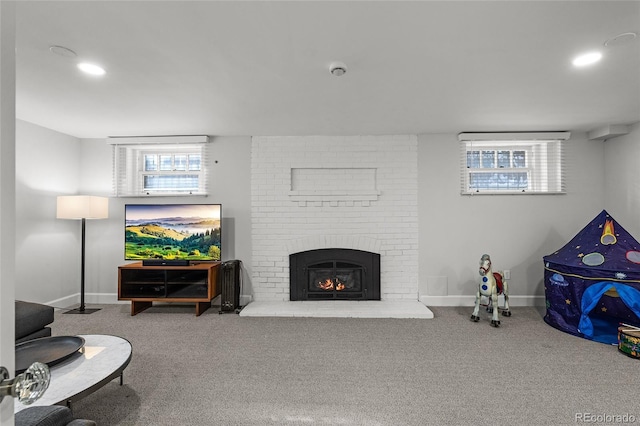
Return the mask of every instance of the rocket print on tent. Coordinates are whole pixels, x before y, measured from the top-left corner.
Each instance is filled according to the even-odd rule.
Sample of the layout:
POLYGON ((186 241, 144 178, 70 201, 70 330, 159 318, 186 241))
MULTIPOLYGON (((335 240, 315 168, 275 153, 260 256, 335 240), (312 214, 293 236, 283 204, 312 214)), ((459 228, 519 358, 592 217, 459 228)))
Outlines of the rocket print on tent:
POLYGON ((613 220, 606 220, 603 231, 600 241, 603 245, 609 245, 616 244, 617 240, 614 231, 613 220))

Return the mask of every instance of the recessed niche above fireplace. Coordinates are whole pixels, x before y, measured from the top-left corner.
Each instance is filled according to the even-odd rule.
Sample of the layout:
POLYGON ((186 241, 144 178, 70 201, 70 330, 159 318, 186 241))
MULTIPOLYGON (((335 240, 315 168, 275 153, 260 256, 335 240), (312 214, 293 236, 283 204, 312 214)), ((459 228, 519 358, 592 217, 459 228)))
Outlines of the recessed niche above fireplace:
POLYGON ((352 249, 338 249, 330 248, 313 250, 290 254, 290 300, 380 300, 380 254, 352 249))
POLYGON ((320 204, 328 203, 332 206, 336 206, 340 203, 345 206, 352 206, 356 205, 368 207, 371 202, 378 200, 380 193, 376 186, 377 168, 364 168, 314 167, 309 168, 292 168, 290 172, 291 183, 290 200, 297 202, 300 207, 307 207, 307 203, 320 204))

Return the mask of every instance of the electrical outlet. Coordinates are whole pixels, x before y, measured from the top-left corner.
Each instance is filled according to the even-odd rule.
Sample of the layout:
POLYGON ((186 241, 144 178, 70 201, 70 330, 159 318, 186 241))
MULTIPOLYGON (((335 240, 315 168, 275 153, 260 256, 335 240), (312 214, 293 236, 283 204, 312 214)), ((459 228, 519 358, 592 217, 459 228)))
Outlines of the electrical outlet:
POLYGON ((504 278, 506 279, 510 279, 510 270, 504 270, 503 273, 504 278))

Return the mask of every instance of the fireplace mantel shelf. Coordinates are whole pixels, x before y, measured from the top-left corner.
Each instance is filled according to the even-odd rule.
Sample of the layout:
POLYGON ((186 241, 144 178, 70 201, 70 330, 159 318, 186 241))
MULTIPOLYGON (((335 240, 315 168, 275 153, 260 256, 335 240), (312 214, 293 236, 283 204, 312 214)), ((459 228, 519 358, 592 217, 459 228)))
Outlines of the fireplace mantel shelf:
POLYGON ((376 190, 369 191, 353 190, 346 190, 342 191, 332 190, 293 190, 289 192, 289 196, 292 201, 301 202, 320 202, 343 201, 377 201, 381 193, 380 191, 376 190))

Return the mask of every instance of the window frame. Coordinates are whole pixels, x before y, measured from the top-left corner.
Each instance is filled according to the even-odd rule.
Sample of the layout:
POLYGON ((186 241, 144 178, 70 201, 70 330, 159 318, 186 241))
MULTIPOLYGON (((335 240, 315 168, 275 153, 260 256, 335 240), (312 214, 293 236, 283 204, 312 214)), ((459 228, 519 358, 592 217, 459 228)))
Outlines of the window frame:
POLYGON ((459 136, 461 147, 461 168, 460 187, 461 195, 500 195, 565 194, 563 141, 569 138, 569 132, 554 132, 553 137, 528 134, 523 135, 510 133, 506 134, 476 134, 472 137, 468 137, 463 132, 459 136), (474 177, 482 174, 495 175, 500 173, 505 174, 519 174, 526 173, 527 187, 507 184, 501 187, 497 184, 493 186, 483 186, 474 185, 474 177), (511 167, 498 167, 498 157, 500 151, 510 151, 510 161, 511 167), (525 151, 525 162, 524 167, 518 167, 514 165, 513 154, 517 151, 525 151), (484 153, 493 151, 493 167, 483 167, 484 153), (469 152, 478 152, 477 167, 469 167, 469 152))
MULTIPOLYGON (((170 196, 179 196, 208 195, 208 178, 209 172, 208 159, 208 145, 209 137, 158 137, 136 138, 110 138, 108 142, 113 145, 113 195, 117 197, 170 196), (169 186, 151 187, 147 186, 150 177, 157 177, 159 181, 172 176, 177 177, 169 186), (171 156, 171 170, 163 169, 161 156, 171 156), (179 179, 187 176, 198 181, 196 185, 185 184, 181 187, 179 179), (189 163, 190 159, 195 155, 199 156, 198 166, 199 170, 193 170, 189 163), (155 169, 147 169, 147 160, 149 156, 155 157, 155 169), (176 167, 176 156, 186 157, 182 169, 176 167)), ((182 182, 190 182, 188 177, 182 182)))
POLYGON ((184 148, 178 145, 178 147, 166 149, 151 149, 147 150, 143 149, 138 153, 138 178, 140 179, 138 185, 142 192, 147 193, 151 192, 164 193, 176 191, 173 187, 160 188, 152 188, 146 186, 147 178, 152 177, 156 177, 160 179, 167 177, 191 176, 196 178, 198 182, 198 187, 183 187, 178 189, 179 192, 193 191, 202 192, 200 183, 206 178, 202 165, 200 149, 196 148, 184 148), (191 169, 189 159, 193 155, 200 156, 199 169, 191 169), (175 159, 178 156, 183 156, 187 159, 184 165, 184 169, 177 169, 175 159), (147 169, 147 156, 155 157, 156 170, 147 169), (171 164, 170 169, 163 169, 163 162, 161 157, 171 157, 171 164))

